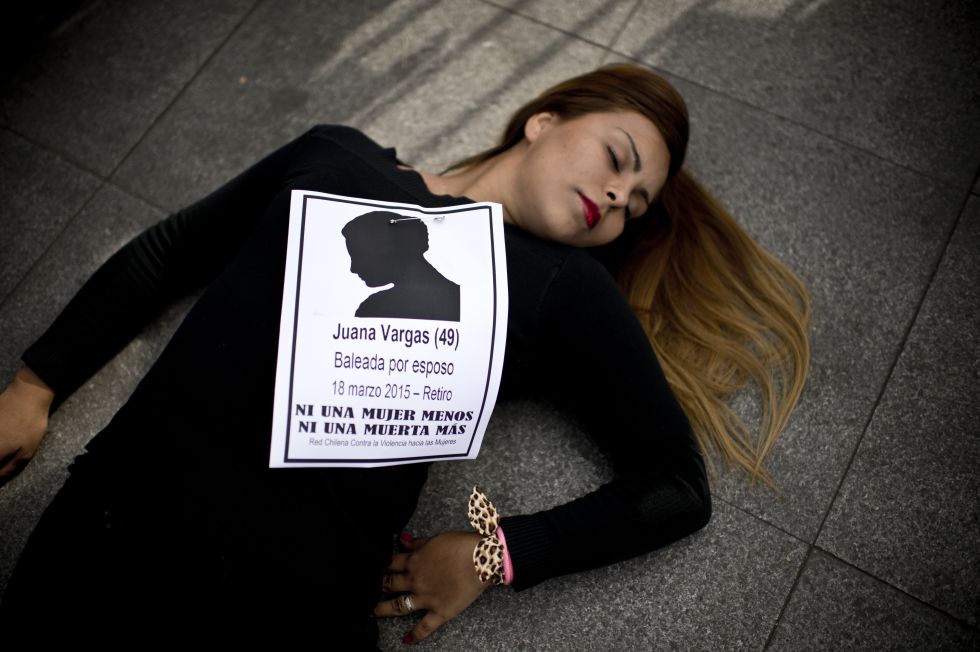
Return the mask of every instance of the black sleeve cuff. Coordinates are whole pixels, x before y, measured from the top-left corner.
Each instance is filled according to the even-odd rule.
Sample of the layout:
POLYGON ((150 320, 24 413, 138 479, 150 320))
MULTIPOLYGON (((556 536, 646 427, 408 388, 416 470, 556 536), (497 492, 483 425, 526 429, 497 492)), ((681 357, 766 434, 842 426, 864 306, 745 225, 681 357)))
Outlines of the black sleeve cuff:
POLYGON ((551 528, 538 515, 519 515, 502 518, 499 524, 506 538, 507 550, 511 560, 514 576, 511 586, 515 591, 521 591, 531 587, 557 574, 555 567, 556 556, 555 552, 555 536, 551 528))

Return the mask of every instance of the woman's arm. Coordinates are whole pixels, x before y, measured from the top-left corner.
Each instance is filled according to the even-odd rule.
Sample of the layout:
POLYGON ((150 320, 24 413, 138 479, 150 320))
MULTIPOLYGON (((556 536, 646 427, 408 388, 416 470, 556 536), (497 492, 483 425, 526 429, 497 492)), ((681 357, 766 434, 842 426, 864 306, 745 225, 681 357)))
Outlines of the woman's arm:
POLYGON ((558 575, 598 567, 664 546, 703 527, 711 516, 711 502, 704 465, 688 421, 669 386, 643 330, 610 276, 584 252, 572 255, 556 275, 541 306, 536 339, 543 351, 538 367, 546 371, 538 380, 548 386, 556 399, 574 413, 612 461, 617 478, 586 496, 537 514, 505 517, 501 522, 514 568, 514 589, 521 590, 558 575))
POLYGON ((142 232, 107 260, 84 285, 47 330, 22 356, 23 360, 55 393, 55 407, 104 364, 166 307, 178 298, 210 283, 230 262, 271 200, 288 183, 288 173, 304 140, 304 136, 277 150, 202 200, 174 214, 142 232))
MULTIPOLYGON (((539 356, 531 366, 540 371, 534 384, 548 386, 554 396, 571 409, 611 458, 617 479, 574 501, 536 514, 506 517, 500 522, 514 570, 512 585, 518 591, 555 576, 605 565, 661 547, 702 527, 710 518, 711 504, 704 465, 687 420, 668 385, 647 338, 607 272, 584 252, 574 253, 552 276, 547 254, 533 248, 523 252, 526 236, 508 240, 509 275, 551 278, 542 301, 529 302, 537 283, 526 283, 531 293, 520 297, 521 310, 515 310, 512 282, 512 317, 521 321, 536 309, 537 317, 528 337, 523 328, 508 333, 508 345, 539 356), (527 260, 545 263, 525 267, 527 260)), ((486 587, 479 582, 471 562, 477 536, 471 532, 451 532, 428 539, 402 539, 407 552, 394 555, 381 589, 388 594, 409 593, 414 608, 428 612, 405 637, 405 643, 424 639, 477 598, 486 587)), ((379 617, 406 615, 403 597, 383 599, 374 610, 379 617)))
POLYGON ((16 474, 31 459, 47 427, 48 414, 107 361, 174 300, 210 283, 233 259, 274 197, 298 174, 324 156, 326 140, 316 136, 321 133, 330 134, 330 127, 321 126, 280 148, 202 200, 174 214, 142 232, 107 260, 88 280, 43 335, 22 356, 25 366, 0 396, 0 484, 16 474))

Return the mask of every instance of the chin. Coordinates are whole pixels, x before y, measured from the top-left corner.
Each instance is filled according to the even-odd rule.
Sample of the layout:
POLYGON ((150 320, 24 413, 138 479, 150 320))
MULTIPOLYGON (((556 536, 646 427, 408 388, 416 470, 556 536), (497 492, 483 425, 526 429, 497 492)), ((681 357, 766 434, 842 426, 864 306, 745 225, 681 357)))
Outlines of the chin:
POLYGON ((586 239, 589 239, 592 234, 591 231, 576 222, 570 223, 566 221, 552 230, 555 235, 554 239, 564 243, 576 245, 586 239))

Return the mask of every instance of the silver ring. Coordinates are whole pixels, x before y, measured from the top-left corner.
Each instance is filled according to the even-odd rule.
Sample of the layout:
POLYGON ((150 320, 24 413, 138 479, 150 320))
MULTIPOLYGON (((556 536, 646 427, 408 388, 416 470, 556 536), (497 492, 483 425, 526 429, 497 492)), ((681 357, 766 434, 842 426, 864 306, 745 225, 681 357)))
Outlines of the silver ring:
POLYGON ((407 613, 415 612, 415 609, 412 597, 410 594, 404 594, 401 598, 403 610, 407 613))

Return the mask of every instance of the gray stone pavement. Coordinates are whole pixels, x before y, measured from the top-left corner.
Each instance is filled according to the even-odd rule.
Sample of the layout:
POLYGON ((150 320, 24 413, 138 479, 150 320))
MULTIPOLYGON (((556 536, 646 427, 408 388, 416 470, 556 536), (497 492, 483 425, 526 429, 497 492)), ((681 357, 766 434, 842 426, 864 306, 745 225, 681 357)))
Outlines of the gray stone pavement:
MULTIPOLYGON (((139 230, 210 190, 269 150, 320 122, 352 124, 422 168, 434 169, 490 143, 511 109, 551 83, 608 61, 629 60, 651 66, 674 82, 688 100, 693 127, 689 167, 733 211, 751 234, 801 275, 811 292, 813 364, 802 401, 770 461, 779 492, 750 487, 736 474, 714 479, 715 513, 707 529, 664 549, 611 567, 552 580, 523 593, 494 589, 424 644, 431 649, 611 650, 616 649, 979 649, 980 643, 980 211, 980 8, 971 0, 768 0, 696 1, 422 0, 342 2, 251 0, 104 1, 85 2, 42 43, 6 64, 0 84, 0 380, 6 383, 19 366, 19 356, 104 258, 139 230)), ((411 528, 416 533, 465 528, 464 495, 475 480, 510 514, 542 509, 573 498, 609 479, 611 471, 585 435, 549 407, 529 402, 499 405, 478 461, 435 466, 411 528)), ((19 477, 0 490, 0 589, 5 583, 31 528, 66 476, 69 462, 120 406, 192 303, 190 296, 152 324, 57 411, 37 457, 19 477)), ((381 648, 397 650, 410 621, 383 622, 381 648)))

